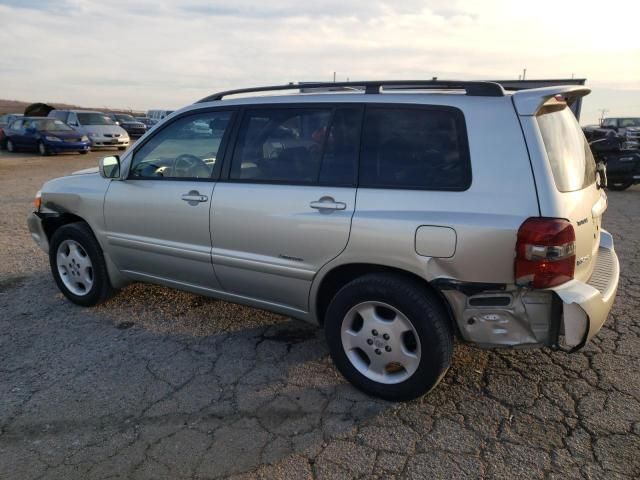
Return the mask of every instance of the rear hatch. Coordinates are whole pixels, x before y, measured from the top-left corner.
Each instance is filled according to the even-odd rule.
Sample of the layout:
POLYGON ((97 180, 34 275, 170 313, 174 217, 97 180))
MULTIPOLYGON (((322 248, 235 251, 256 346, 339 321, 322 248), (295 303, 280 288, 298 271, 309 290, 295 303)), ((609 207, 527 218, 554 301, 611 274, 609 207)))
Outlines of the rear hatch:
MULTIPOLYGON (((596 164, 583 132, 571 110, 561 102, 551 102, 537 112, 535 118, 543 140, 556 188, 560 194, 553 210, 553 216, 568 219, 573 226, 576 237, 576 256, 575 279, 585 282, 590 278, 594 268, 598 253, 602 217, 607 205, 606 196, 596 183, 596 164)), ((546 216, 544 210, 541 215, 546 216)))

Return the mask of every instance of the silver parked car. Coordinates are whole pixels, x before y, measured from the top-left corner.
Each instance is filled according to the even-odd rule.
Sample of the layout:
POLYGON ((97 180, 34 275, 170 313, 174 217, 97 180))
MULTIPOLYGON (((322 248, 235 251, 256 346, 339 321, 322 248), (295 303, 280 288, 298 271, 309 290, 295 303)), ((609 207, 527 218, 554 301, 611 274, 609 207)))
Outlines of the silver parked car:
POLYGON ((269 310, 322 325, 334 363, 347 379, 367 393, 394 400, 411 399, 432 389, 449 369, 454 338, 486 347, 541 346, 578 350, 600 330, 610 311, 618 286, 619 266, 611 235, 600 227, 607 201, 600 175, 581 130, 568 105, 590 92, 580 85, 505 92, 499 84, 486 82, 397 81, 331 84, 333 91, 321 93, 323 84, 305 85, 305 93, 227 99, 235 94, 296 88, 292 85, 231 91, 212 95, 171 115, 122 155, 103 158, 98 169, 48 181, 36 197, 37 210, 27 220, 34 239, 49 255, 53 276, 61 291, 75 304, 90 306, 107 300, 114 290, 134 281, 151 282, 269 310))
POLYGON ((109 115, 102 112, 94 111, 72 110, 60 110, 54 109, 47 116, 56 118, 66 123, 79 132, 87 136, 90 140, 92 148, 112 147, 116 147, 120 150, 124 150, 130 145, 130 138, 128 133, 115 122, 109 115))

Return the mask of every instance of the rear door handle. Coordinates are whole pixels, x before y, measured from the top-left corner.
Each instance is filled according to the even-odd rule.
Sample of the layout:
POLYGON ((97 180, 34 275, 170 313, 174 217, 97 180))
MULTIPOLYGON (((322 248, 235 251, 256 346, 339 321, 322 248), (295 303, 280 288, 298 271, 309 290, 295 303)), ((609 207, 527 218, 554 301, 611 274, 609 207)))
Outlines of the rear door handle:
POLYGON ((310 207, 314 209, 323 210, 346 210, 346 203, 341 202, 337 202, 331 197, 323 197, 317 201, 310 202, 310 207))
POLYGON ((187 202, 192 205, 199 203, 208 201, 208 197, 206 195, 202 195, 197 191, 193 190, 186 194, 183 194, 181 197, 182 200, 187 202))

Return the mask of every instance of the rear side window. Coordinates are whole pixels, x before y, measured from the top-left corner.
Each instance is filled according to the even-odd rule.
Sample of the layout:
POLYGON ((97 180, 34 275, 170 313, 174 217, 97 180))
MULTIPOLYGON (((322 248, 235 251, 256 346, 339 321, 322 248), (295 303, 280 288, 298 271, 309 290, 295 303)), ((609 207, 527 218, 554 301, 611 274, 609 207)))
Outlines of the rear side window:
POLYGON ((248 110, 244 115, 232 161, 230 179, 244 181, 349 186, 354 184, 355 166, 358 150, 360 107, 340 107, 336 108, 271 108, 248 110))
POLYGON ((584 134, 570 108, 565 108, 559 111, 552 111, 537 115, 537 121, 542 137, 557 189, 561 192, 568 192, 580 190, 594 183, 596 179, 596 167, 594 159, 584 134))
POLYGON ((471 174, 468 145, 463 115, 459 110, 450 108, 368 107, 365 116, 360 161, 359 185, 363 187, 380 188, 404 188, 434 190, 466 190, 471 184, 471 174))

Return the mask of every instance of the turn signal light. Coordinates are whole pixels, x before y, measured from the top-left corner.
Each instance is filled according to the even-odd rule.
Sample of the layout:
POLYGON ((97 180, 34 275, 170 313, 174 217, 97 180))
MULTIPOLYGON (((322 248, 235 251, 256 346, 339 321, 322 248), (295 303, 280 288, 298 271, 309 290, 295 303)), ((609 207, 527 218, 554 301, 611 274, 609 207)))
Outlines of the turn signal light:
POLYGON ((38 191, 34 199, 34 204, 36 211, 39 211, 41 207, 41 193, 39 192, 38 191))
POLYGON ((576 240, 574 228, 567 219, 533 217, 526 220, 520 227, 517 235, 515 269, 515 276, 516 284, 536 288, 547 288, 559 285, 573 279, 575 270, 576 254, 576 240))

